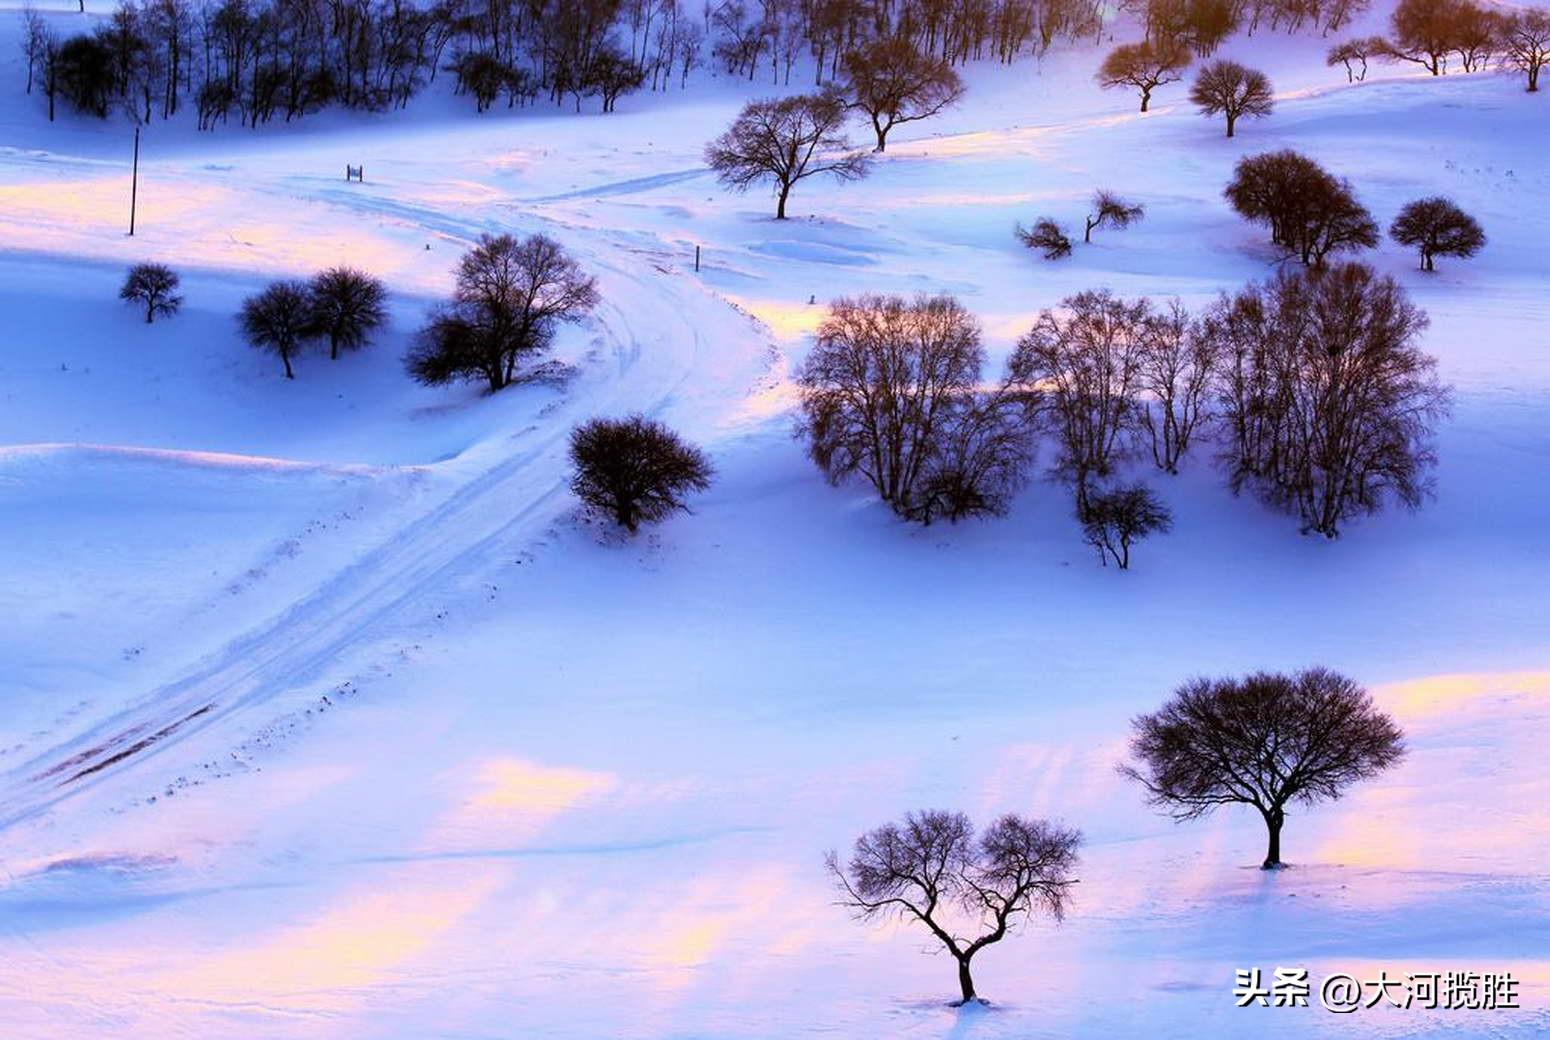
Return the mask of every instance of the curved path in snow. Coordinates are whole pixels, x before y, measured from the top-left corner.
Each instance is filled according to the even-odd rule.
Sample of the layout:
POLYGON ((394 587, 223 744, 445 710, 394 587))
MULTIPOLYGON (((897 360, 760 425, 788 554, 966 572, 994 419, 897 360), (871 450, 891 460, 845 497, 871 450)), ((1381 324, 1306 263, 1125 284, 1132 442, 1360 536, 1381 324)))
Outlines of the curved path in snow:
MULTIPOLYGON (((156 757, 188 736, 231 719, 325 675, 342 656, 429 612, 426 605, 461 578, 494 569, 537 536, 567 507, 566 448, 571 426, 594 415, 662 411, 683 392, 738 403, 763 362, 766 345, 745 316, 692 278, 603 237, 561 235, 599 282, 604 301, 592 319, 600 349, 536 427, 479 445, 453 465, 476 470, 456 490, 295 604, 110 716, 67 736, 0 775, 0 830, 32 818, 156 757), (494 448, 499 460, 476 469, 469 462, 494 448)), ((470 239, 496 222, 452 217, 384 198, 395 219, 422 220, 428 228, 470 239)), ((718 416, 700 411, 690 435, 703 435, 718 416)), ((370 210, 373 197, 360 195, 354 205, 370 210)))

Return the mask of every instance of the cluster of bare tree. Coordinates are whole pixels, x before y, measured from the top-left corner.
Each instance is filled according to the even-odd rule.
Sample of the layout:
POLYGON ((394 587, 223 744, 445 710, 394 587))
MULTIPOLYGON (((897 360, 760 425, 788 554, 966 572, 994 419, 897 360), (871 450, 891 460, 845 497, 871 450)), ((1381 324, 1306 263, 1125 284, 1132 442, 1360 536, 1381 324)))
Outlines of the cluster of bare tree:
POLYGON ((1429 491, 1432 427, 1446 411, 1449 391, 1436 380, 1434 361, 1416 346, 1426 319, 1396 283, 1357 263, 1289 272, 1223 297, 1197 317, 1176 301, 1161 307, 1101 290, 1080 293, 1043 312, 1017 345, 999 383, 986 384, 979 324, 951 297, 866 297, 836 300, 799 375, 803 412, 799 428, 812 458, 832 482, 862 476, 900 517, 921 522, 1002 513, 1024 480, 1041 439, 1056 452, 1049 475, 1072 488, 1077 519, 1100 557, 1126 569, 1134 542, 1171 527, 1171 513, 1145 485, 1115 482, 1129 464, 1148 455, 1158 470, 1173 475, 1207 429, 1220 445, 1220 461, 1234 492, 1247 488, 1301 519, 1304 531, 1336 537, 1343 522, 1394 501, 1415 508, 1429 491))
MULTIPOLYGON (((40 88, 54 116, 56 98, 101 118, 117 107, 139 121, 171 117, 188 104, 196 105, 202 129, 231 119, 253 127, 281 116, 288 121, 330 105, 377 110, 402 106, 445 69, 482 112, 503 99, 509 107, 531 103, 542 94, 553 100, 598 98, 605 113, 629 91, 686 86, 689 72, 709 56, 729 73, 754 78, 767 67, 773 81, 789 83, 794 65, 810 58, 817 83, 845 78, 875 86, 874 97, 916 88, 898 79, 899 55, 928 70, 923 89, 949 101, 961 88, 939 68, 992 56, 1006 62, 1025 52, 1041 53, 1057 40, 1097 35, 1102 9, 1095 0, 719 0, 693 10, 682 0, 489 0, 475 5, 456 0, 123 0, 112 16, 93 31, 61 39, 37 10, 23 10, 28 93, 40 88)), ((888 126, 910 117, 899 107, 871 111, 881 147, 888 126)))
MULTIPOLYGON (((1272 242, 1303 263, 1318 267, 1334 254, 1377 247, 1380 228, 1370 212, 1359 203, 1348 181, 1336 177, 1307 156, 1290 149, 1247 157, 1239 162, 1224 195, 1241 217, 1270 227, 1272 242)), ((1418 249, 1424 271, 1435 270, 1435 256, 1472 257, 1484 247, 1487 238, 1476 220, 1446 197, 1434 197, 1412 201, 1403 208, 1391 226, 1390 235, 1396 242, 1418 249)))
POLYGON ((238 319, 251 346, 273 353, 281 359, 287 378, 294 378, 293 360, 309 343, 327 341, 331 359, 337 360, 342 350, 355 350, 367 346, 373 334, 386 323, 386 289, 380 279, 344 265, 318 272, 311 280, 278 280, 244 301, 238 319))
MULTIPOLYGON (((1198 679, 1183 684, 1158 711, 1134 718, 1129 760, 1118 767, 1121 775, 1140 784, 1150 802, 1178 820, 1196 819, 1222 806, 1250 806, 1262 816, 1269 837, 1263 870, 1281 869, 1281 837, 1288 807, 1339 799, 1354 784, 1372 778, 1400 762, 1406 753, 1403 732, 1356 681, 1327 669, 1313 668, 1291 674, 1257 672, 1242 678, 1198 679)), ((954 961, 962 1004, 980 999, 971 968, 976 955, 1041 914, 1059 922, 1072 906, 1081 833, 1049 820, 1006 815, 978 834, 964 813, 937 810, 908 813, 901 822, 882 825, 858 837, 846 862, 832 851, 824 857, 841 905, 862 921, 890 919, 921 926, 954 961)))
POLYGON ((1550 13, 1542 8, 1524 8, 1508 11, 1466 0, 1401 0, 1391 15, 1389 35, 1351 39, 1330 48, 1326 64, 1343 66, 1350 82, 1365 79, 1370 59, 1417 64, 1434 75, 1445 75, 1454 61, 1463 72, 1483 71, 1493 65, 1525 74, 1527 91, 1537 91, 1540 72, 1550 59, 1550 13))
POLYGON ((985 358, 978 321, 951 296, 920 297, 868 296, 836 300, 819 329, 816 343, 799 376, 802 393, 801 433, 807 440, 810 455, 833 483, 861 475, 899 516, 928 524, 940 516, 955 520, 971 516, 1000 514, 1020 485, 1033 448, 1022 397, 1008 383, 988 390, 981 385, 985 358))

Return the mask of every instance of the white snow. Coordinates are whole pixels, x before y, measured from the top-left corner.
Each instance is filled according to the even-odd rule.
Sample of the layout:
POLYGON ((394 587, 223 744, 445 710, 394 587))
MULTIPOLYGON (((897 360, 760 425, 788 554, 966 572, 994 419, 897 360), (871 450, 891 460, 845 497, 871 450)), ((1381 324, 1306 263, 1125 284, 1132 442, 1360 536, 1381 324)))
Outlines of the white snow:
POLYGON ((968 101, 940 120, 901 127, 873 176, 857 185, 800 184, 784 224, 763 195, 727 196, 702 167, 699 150, 751 93, 747 84, 703 81, 681 95, 627 97, 615 115, 473 113, 435 96, 396 116, 326 115, 255 132, 154 126, 145 133, 138 233, 126 238, 128 128, 69 117, 51 126, 19 91, 11 9, 0 15, 0 794, 0 1035, 7 1037, 1109 1037, 1540 1036, 1550 1029, 1550 772, 1549 335, 1544 101, 1502 74, 1426 78, 1383 66, 1355 87, 1321 61, 1327 41, 1262 33, 1225 48, 1269 70, 1283 98, 1230 142, 1167 87, 1144 118, 1130 95, 1097 91, 1090 47, 972 72, 968 101), (1449 193, 1486 226, 1487 251, 1426 276, 1391 242, 1371 254, 1432 316, 1426 342, 1458 396, 1440 436, 1437 501, 1353 524, 1338 543, 1298 537, 1295 521, 1229 494, 1201 451, 1178 479, 1146 475, 1177 511, 1175 534, 1140 545, 1133 572, 1097 566, 1058 487, 1035 481, 1005 520, 924 529, 898 524, 861 486, 827 487, 792 436, 792 372, 829 297, 863 291, 953 291, 983 320, 996 364, 1039 309, 1095 285, 1198 304, 1274 269, 1261 235, 1229 212, 1219 194, 1238 156, 1290 145, 1348 177, 1382 224, 1414 196, 1449 193), (1175 826, 1115 774, 1132 714, 1153 708, 1183 678, 1316 663, 1358 676, 1407 729, 1413 753, 1392 773, 1287 825, 1288 871, 1260 873, 1261 826, 1239 813, 1175 826), (1087 834, 1078 899, 1064 924, 1037 923, 975 961, 988 1009, 951 1010, 954 974, 918 933, 856 925, 833 901, 820 856, 909 809, 1058 816, 1087 834), (464 245, 484 230, 553 233, 598 277, 606 304, 556 348, 574 373, 562 387, 424 390, 402 375, 401 355, 464 245), (565 437, 576 421, 635 410, 660 417, 712 451, 719 477, 694 510, 628 542, 577 516, 566 488, 565 437), (361 355, 302 357, 295 382, 241 342, 231 315, 258 284, 343 261, 371 268, 393 289, 392 330, 361 355), (1510 970, 1521 982, 1519 1011, 1235 1009, 1233 969, 1282 965, 1332 972, 1510 970), (1050 265, 1015 243, 1011 226, 1047 213, 1071 225, 1100 185, 1145 201, 1147 220, 1050 265), (184 273, 185 312, 149 327, 113 296, 124 265, 145 258, 184 273), (343 184, 345 162, 365 164, 365 185, 343 184))

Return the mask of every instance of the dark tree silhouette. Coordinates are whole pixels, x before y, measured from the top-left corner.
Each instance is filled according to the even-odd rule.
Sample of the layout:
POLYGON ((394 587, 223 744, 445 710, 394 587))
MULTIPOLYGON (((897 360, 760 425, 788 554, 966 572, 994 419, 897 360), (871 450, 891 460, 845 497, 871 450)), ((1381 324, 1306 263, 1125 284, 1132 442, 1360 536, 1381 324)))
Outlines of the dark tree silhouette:
POLYGON ((1284 270, 1266 284, 1251 284, 1231 299, 1224 298, 1207 318, 1204 334, 1216 339, 1222 358, 1221 395, 1229 437, 1222 456, 1233 491, 1251 486, 1266 502, 1300 516, 1304 531, 1337 538, 1342 522, 1379 511, 1390 499, 1414 510, 1431 494, 1433 425, 1448 412, 1450 392, 1436 379, 1436 362, 1415 345, 1428 320, 1394 280, 1358 263, 1291 273, 1284 270))
POLYGON ((901 823, 888 823, 858 838, 849 861, 842 865, 834 851, 825 859, 840 891, 840 903, 863 920, 894 918, 923 925, 956 962, 962 1004, 978 999, 971 969, 973 958, 986 947, 1002 940, 1027 919, 1042 912, 1059 922, 1068 908, 1081 839, 1078 831, 1046 821, 1009 815, 1001 817, 977 837, 966 815, 945 810, 909 813, 901 823))
POLYGON ((1512 13, 1501 23, 1500 36, 1503 51, 1502 64, 1525 74, 1527 92, 1539 91, 1539 76, 1546 64, 1550 64, 1550 12, 1542 8, 1531 8, 1512 13))
POLYGON ((1019 482, 1028 447, 1016 401, 1002 390, 986 393, 979 388, 984 359, 978 323, 955 299, 945 296, 915 298, 864 296, 836 300, 818 331, 817 340, 800 373, 802 417, 799 433, 807 439, 810 455, 833 484, 859 473, 900 517, 927 522, 939 515, 953 518, 1000 511, 1019 482))
POLYGON ((729 129, 705 148, 705 161, 716 173, 719 181, 735 191, 745 191, 760 181, 773 181, 776 187, 777 219, 785 219, 788 196, 798 181, 825 173, 843 182, 863 177, 869 170, 869 156, 855 151, 844 132, 847 107, 837 93, 827 93, 749 102, 729 129))
POLYGON ((1086 514, 1079 516, 1087 542, 1097 550, 1100 560, 1106 563, 1110 555, 1121 570, 1129 568, 1131 545, 1155 533, 1166 533, 1172 529, 1172 513, 1146 485, 1137 483, 1130 485, 1089 493, 1086 514))
POLYGON ((1153 91, 1161 86, 1179 81, 1192 60, 1190 48, 1178 40, 1159 40, 1119 46, 1109 53, 1101 65, 1096 77, 1104 89, 1125 86, 1140 90, 1140 112, 1147 112, 1153 91))
POLYGON ((145 323, 152 323, 156 316, 169 317, 177 313, 184 299, 177 291, 180 283, 179 276, 168 266, 157 263, 141 263, 131 267, 119 292, 119 297, 127 302, 132 302, 145 307, 145 323))
POLYGON ((1218 60, 1201 69, 1191 88, 1190 99, 1205 116, 1225 115, 1226 137, 1234 137, 1237 120, 1245 116, 1262 119, 1273 111, 1273 91, 1268 77, 1263 73, 1230 61, 1218 60))
POLYGON ((1026 229, 1019 224, 1015 230, 1016 237, 1029 249, 1038 249, 1045 259, 1059 259, 1069 256, 1072 251, 1072 243, 1065 231, 1053 218, 1042 217, 1035 221, 1032 229, 1026 229))
POLYGON ((1126 301, 1105 290, 1083 292, 1062 301, 1059 311, 1043 310, 1031 330, 1020 339, 1008 364, 1010 380, 1039 405, 1060 448, 1053 474, 1073 485, 1079 517, 1086 517, 1091 482, 1108 475, 1127 451, 1139 419, 1140 404, 1137 400, 1150 311, 1146 300, 1126 301))
POLYGON ((519 239, 504 235, 486 235, 459 260, 452 303, 434 312, 406 361, 410 372, 418 380, 431 386, 457 380, 484 380, 493 393, 517 380, 519 361, 548 349, 558 323, 581 321, 600 300, 595 283, 556 241, 541 234, 519 239))
POLYGON ((1085 218, 1084 242, 1090 243, 1092 231, 1105 226, 1111 226, 1118 230, 1123 230, 1142 220, 1145 214, 1144 205, 1133 204, 1108 190, 1098 190, 1093 194, 1092 205, 1093 212, 1085 218))
POLYGON ((1161 470, 1176 476, 1181 459, 1188 451, 1196 430, 1209 418, 1210 402, 1219 365, 1219 346, 1214 337, 1207 335, 1177 299, 1165 311, 1147 316, 1138 383, 1151 399, 1140 407, 1141 421, 1149 436, 1154 462, 1161 470))
POLYGON ((1364 81, 1368 71, 1369 59, 1383 56, 1387 50, 1387 43, 1381 37, 1368 37, 1349 40, 1332 47, 1327 53, 1326 62, 1327 66, 1343 65, 1348 76, 1348 83, 1364 81))
POLYGON ((1404 207, 1391 225, 1388 233, 1398 243, 1415 248, 1419 251, 1422 270, 1435 271, 1434 258, 1439 255, 1466 258, 1476 255, 1486 244, 1486 236, 1476 220, 1446 197, 1436 196, 1413 201, 1404 207))
POLYGON ((704 452, 685 442, 666 426, 637 414, 618 420, 594 419, 573 429, 570 440, 570 456, 574 468, 571 489, 584 503, 608 515, 633 535, 642 523, 659 521, 678 510, 688 511, 684 499, 688 492, 708 489, 714 471, 704 452))
POLYGON ((1335 177, 1309 158, 1289 149, 1244 158, 1236 165, 1234 178, 1223 192, 1237 213, 1250 221, 1270 226, 1272 242, 1297 256, 1305 264, 1322 265, 1331 253, 1376 247, 1380 230, 1369 212, 1358 203, 1348 183, 1335 177))
POLYGON ((294 378, 292 360, 306 340, 312 336, 314 328, 310 311, 310 293, 308 283, 292 280, 273 282, 259 293, 246 299, 241 306, 240 322, 250 345, 276 354, 282 361, 287 379, 294 378))
POLYGON ((1401 0, 1390 14, 1391 34, 1385 42, 1383 56, 1420 65, 1436 76, 1446 73, 1448 53, 1459 47, 1480 9, 1470 0, 1401 0))
POLYGON ((1245 804, 1259 811, 1268 831, 1268 847, 1262 868, 1281 868, 1281 834, 1289 804, 1311 805, 1338 798, 1354 783, 1371 778, 1397 763, 1406 753, 1401 731, 1392 719, 1376 708, 1367 692, 1353 680, 1320 667, 1293 674, 1256 673, 1241 679, 1194 679, 1182 685, 1159 711, 1133 719, 1132 762, 1120 766, 1121 774, 1143 785, 1151 802, 1179 820, 1199 818, 1222 805, 1245 804))
POLYGON ((337 266, 318 273, 310 282, 311 311, 316 335, 329 339, 331 359, 337 359, 341 349, 350 350, 360 349, 368 343, 372 334, 385 324, 387 317, 385 305, 386 289, 382 282, 366 273, 346 266, 337 266))
POLYGON ((887 135, 895 125, 931 117, 957 102, 965 92, 961 78, 945 60, 923 52, 903 36, 890 36, 876 40, 846 54, 843 60, 846 79, 844 90, 848 105, 867 114, 876 135, 876 152, 884 152, 887 135))

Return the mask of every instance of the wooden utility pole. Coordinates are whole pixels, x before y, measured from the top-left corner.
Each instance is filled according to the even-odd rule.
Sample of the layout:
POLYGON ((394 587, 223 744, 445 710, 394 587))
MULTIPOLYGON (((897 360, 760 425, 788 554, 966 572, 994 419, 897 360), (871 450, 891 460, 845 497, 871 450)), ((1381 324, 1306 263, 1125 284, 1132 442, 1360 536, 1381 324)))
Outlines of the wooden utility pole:
POLYGON ((135 129, 132 170, 131 209, 128 236, 133 237, 135 229, 137 194, 139 144, 140 140, 140 129, 137 125, 135 129))

